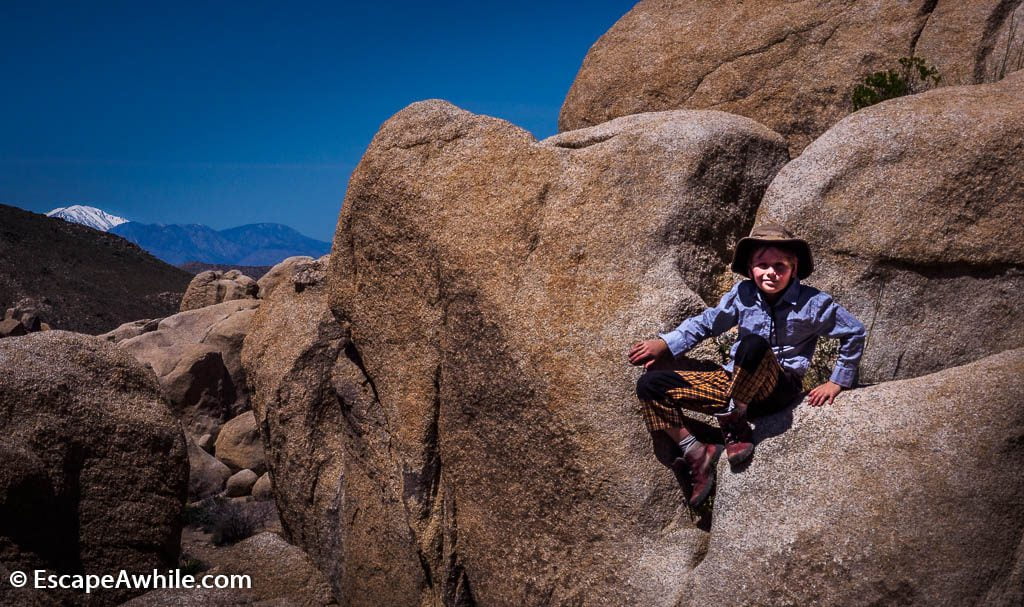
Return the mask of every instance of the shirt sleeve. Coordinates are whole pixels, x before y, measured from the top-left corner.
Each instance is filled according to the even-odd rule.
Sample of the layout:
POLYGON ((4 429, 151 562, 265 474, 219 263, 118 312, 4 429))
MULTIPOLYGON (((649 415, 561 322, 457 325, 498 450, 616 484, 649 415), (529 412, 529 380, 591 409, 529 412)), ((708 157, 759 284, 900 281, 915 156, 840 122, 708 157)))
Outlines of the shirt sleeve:
POLYGON ((840 341, 838 358, 830 378, 831 381, 845 388, 851 388, 856 380, 858 367, 864 348, 866 333, 864 325, 842 306, 829 299, 828 305, 824 306, 818 318, 819 325, 818 335, 822 337, 836 338, 840 341))
POLYGON ((675 329, 666 333, 660 333, 659 337, 666 342, 673 356, 677 356, 691 349, 704 339, 722 334, 737 324, 737 306, 738 288, 741 283, 737 283, 732 289, 723 296, 717 306, 705 309, 702 313, 686 320, 675 329))

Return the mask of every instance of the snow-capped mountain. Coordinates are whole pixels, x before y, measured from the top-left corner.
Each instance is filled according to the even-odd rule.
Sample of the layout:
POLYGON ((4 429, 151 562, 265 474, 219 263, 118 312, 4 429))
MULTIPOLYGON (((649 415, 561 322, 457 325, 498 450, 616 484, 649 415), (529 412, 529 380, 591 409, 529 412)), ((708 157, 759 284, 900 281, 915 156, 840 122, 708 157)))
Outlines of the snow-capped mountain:
POLYGON ((47 212, 45 216, 60 218, 70 222, 81 224, 102 231, 107 231, 116 226, 128 222, 129 220, 105 212, 98 208, 80 205, 73 205, 68 207, 60 207, 47 212))

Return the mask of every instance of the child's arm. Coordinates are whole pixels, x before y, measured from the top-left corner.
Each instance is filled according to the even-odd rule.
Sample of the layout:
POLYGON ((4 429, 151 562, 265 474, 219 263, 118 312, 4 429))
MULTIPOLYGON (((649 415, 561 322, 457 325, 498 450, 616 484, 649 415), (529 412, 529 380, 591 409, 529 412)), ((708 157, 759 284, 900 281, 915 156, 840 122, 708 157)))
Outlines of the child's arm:
POLYGON ((820 406, 826 402, 831 403, 842 388, 851 388, 856 380, 857 370, 863 352, 866 335, 864 325, 840 305, 830 300, 817 316, 819 337, 839 338, 839 356, 829 381, 811 390, 808 394, 808 402, 813 406, 820 406))
POLYGON ((634 344, 629 351, 629 361, 635 365, 643 364, 649 368, 657 359, 677 356, 691 349, 704 339, 722 334, 737 324, 737 310, 735 304, 740 283, 736 283, 732 289, 723 296, 716 307, 706 309, 700 314, 686 320, 672 331, 660 334, 658 339, 647 340, 634 344))

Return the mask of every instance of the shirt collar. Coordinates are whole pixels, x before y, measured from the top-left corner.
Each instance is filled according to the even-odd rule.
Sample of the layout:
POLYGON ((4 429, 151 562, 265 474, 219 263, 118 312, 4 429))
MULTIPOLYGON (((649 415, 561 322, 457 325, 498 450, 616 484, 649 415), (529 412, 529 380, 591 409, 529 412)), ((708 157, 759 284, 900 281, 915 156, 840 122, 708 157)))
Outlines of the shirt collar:
MULTIPOLYGON (((777 301, 778 302, 784 302, 791 306, 795 306, 799 298, 800 286, 799 280, 795 275, 792 279, 790 284, 777 301)), ((756 288, 759 297, 763 302, 767 303, 763 292, 756 288)))

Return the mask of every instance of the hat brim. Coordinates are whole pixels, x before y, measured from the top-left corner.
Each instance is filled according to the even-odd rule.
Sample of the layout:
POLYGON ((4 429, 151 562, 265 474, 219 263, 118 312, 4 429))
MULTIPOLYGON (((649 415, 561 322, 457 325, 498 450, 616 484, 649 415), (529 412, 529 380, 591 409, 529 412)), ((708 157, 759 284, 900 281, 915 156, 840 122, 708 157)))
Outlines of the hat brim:
POLYGON ((799 279, 804 279, 810 276, 814 269, 813 259, 810 248, 807 242, 798 238, 789 239, 744 237, 737 244, 731 266, 732 272, 751 278, 749 271, 749 259, 754 250, 761 246, 776 246, 792 250, 797 255, 798 265, 797 275, 799 279))

